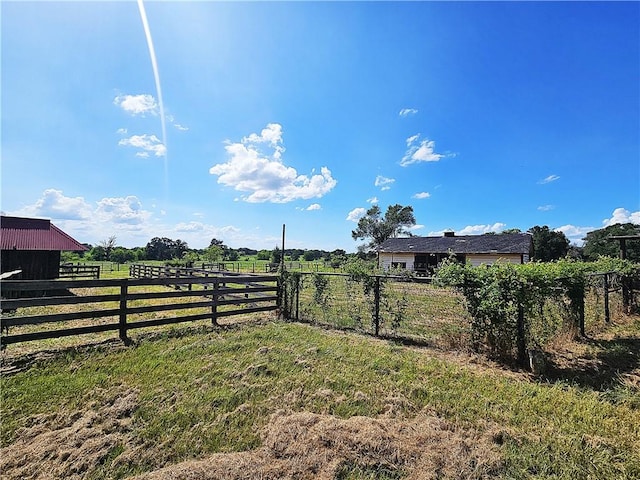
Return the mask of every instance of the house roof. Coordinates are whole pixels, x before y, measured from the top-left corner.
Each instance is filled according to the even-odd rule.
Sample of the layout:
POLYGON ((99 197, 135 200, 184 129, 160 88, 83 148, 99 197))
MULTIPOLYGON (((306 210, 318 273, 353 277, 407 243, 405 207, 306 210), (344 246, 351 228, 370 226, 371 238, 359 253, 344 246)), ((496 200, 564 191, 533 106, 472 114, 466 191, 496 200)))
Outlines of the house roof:
POLYGON ((0 216, 0 250, 28 250, 51 251, 84 251, 89 249, 51 223, 51 220, 5 216, 0 216))
POLYGON ((385 241, 378 250, 382 253, 410 253, 425 254, 432 253, 447 254, 451 252, 458 254, 530 254, 532 247, 532 235, 525 233, 508 233, 504 234, 426 237, 392 238, 385 241))

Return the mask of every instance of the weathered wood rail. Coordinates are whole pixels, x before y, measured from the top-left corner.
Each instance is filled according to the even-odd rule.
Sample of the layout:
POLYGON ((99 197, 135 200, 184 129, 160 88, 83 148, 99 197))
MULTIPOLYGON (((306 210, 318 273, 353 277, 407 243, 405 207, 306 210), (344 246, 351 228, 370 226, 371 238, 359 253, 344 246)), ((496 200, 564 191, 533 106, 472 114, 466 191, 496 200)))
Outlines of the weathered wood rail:
POLYGON ((0 343, 3 347, 13 343, 117 330, 121 339, 128 343, 127 330, 208 319, 215 325, 219 318, 274 310, 278 309, 278 278, 273 276, 245 276, 228 276, 109 279, 101 280, 1 281, 0 286, 2 297, 11 299, 2 300, 1 330, 0 343), (60 313, 50 313, 52 309, 39 307, 59 307, 60 313), (52 329, 50 325, 65 324, 66 328, 52 329), (171 286, 180 290, 166 290, 159 287, 171 286), (27 292, 35 292, 31 297, 25 296, 27 292), (11 332, 13 328, 24 331, 11 332), (66 322, 75 322, 71 326, 66 322))

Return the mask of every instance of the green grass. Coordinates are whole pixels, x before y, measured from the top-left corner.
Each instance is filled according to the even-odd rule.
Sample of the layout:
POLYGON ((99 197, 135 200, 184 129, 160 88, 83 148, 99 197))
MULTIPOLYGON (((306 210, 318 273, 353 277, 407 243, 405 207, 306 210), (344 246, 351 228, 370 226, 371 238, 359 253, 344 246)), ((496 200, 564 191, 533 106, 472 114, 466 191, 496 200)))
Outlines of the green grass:
MULTIPOLYGON (((34 415, 83 409, 87 403, 103 401, 124 388, 139 390, 139 404, 134 416, 132 435, 136 442, 152 450, 162 444, 162 452, 118 468, 117 476, 125 476, 189 458, 198 458, 214 452, 243 451, 260 445, 260 430, 278 408, 330 414, 345 418, 357 415, 376 417, 384 412, 392 398, 405 400, 396 403, 399 416, 409 418, 426 410, 461 426, 484 428, 488 422, 498 424, 505 430, 500 447, 506 462, 502 478, 582 478, 605 479, 640 478, 640 411, 630 403, 611 402, 607 394, 563 383, 545 384, 532 382, 523 377, 477 368, 430 355, 428 350, 410 349, 395 344, 357 335, 329 333, 311 326, 275 322, 268 324, 220 331, 204 327, 188 334, 175 329, 159 337, 140 342, 135 348, 71 350, 48 360, 37 362, 26 371, 2 378, 1 392, 2 446, 15 442, 17 429, 28 425, 34 415)), ((397 478, 394 472, 382 472, 383 477, 375 477, 371 470, 354 467, 343 471, 340 478, 397 478)), ((111 478, 117 475, 110 467, 112 459, 127 448, 118 445, 91 478, 111 478)))

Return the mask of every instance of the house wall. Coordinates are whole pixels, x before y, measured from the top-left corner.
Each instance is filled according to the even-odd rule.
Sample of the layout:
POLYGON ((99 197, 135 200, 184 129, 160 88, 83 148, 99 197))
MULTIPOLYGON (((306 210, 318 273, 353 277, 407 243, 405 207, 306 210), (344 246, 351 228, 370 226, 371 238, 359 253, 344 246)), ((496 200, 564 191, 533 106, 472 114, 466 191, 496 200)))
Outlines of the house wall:
MULTIPOLYGON (((464 254, 466 263, 470 263, 473 266, 486 265, 490 265, 499 261, 517 264, 525 263, 529 261, 529 255, 513 254, 464 254)), ((415 254, 411 253, 380 253, 379 258, 379 264, 380 268, 387 270, 391 269, 393 263, 406 263, 406 269, 413 271, 414 267, 415 254)))
POLYGON ((412 253, 380 253, 379 258, 379 267, 385 270, 391 269, 393 263, 406 263, 406 269, 413 271, 414 269, 414 261, 415 255, 412 253))
POLYGON ((466 262, 473 266, 486 265, 490 265, 499 261, 505 263, 519 264, 523 263, 521 254, 466 254, 466 262))
POLYGON ((3 250, 1 253, 0 263, 1 271, 4 272, 16 270, 22 270, 20 277, 13 277, 27 280, 37 280, 54 279, 59 277, 60 251, 43 251, 21 250, 3 250))

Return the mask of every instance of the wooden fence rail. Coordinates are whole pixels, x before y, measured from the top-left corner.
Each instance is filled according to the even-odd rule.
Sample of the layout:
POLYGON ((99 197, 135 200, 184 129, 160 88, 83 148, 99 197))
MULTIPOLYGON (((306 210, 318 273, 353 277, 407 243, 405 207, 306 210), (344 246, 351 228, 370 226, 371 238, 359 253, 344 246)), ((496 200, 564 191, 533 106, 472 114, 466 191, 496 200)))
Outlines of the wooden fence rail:
POLYGON ((59 277, 64 279, 65 278, 69 278, 74 279, 79 278, 100 279, 100 265, 68 265, 64 264, 59 266, 59 277))
POLYGON ((228 277, 215 276, 205 277, 139 278, 100 280, 2 281, 0 285, 2 300, 1 330, 0 343, 2 347, 13 343, 83 334, 118 330, 120 339, 128 343, 127 331, 133 329, 207 319, 216 325, 218 318, 252 313, 272 311, 278 308, 278 282, 276 276, 244 276, 228 277), (76 322, 66 328, 52 329, 51 325, 57 325, 63 322, 76 322), (28 332, 11 333, 12 329, 28 326, 28 332), (53 306, 59 306, 57 313, 51 313, 53 306), (180 290, 168 290, 160 288, 169 286, 180 290))

